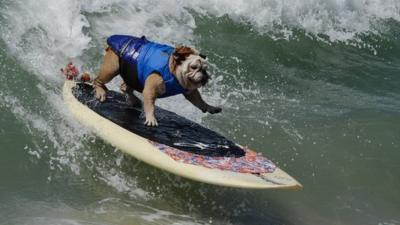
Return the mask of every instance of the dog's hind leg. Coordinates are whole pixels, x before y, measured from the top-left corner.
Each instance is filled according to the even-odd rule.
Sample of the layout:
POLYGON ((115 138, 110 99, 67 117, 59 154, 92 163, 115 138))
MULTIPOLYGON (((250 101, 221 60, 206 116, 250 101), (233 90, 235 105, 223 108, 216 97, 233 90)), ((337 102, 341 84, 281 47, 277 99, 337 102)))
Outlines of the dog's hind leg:
POLYGON ((127 83, 123 82, 120 87, 121 92, 125 94, 127 97, 127 101, 129 105, 136 107, 140 107, 142 106, 142 102, 141 101, 134 93, 134 89, 126 84, 127 83))
POLYGON ((100 69, 99 74, 95 79, 93 83, 94 83, 96 94, 96 98, 100 100, 100 101, 104 101, 106 98, 106 88, 105 84, 112 80, 119 72, 119 59, 117 55, 108 47, 106 50, 106 54, 105 54, 103 62, 100 69))

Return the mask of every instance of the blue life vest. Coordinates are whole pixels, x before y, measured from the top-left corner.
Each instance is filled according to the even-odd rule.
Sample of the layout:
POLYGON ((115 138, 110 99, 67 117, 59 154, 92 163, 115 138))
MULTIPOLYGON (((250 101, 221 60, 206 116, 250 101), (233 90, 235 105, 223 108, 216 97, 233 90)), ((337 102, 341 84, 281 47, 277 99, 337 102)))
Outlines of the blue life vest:
POLYGON ((107 38, 107 43, 118 56, 124 61, 128 63, 135 68, 136 74, 129 74, 129 76, 137 76, 137 80, 143 89, 146 80, 150 74, 155 73, 159 74, 164 81, 166 92, 159 97, 165 97, 185 93, 186 91, 179 83, 175 76, 170 72, 169 65, 169 59, 175 49, 170 46, 148 41, 144 36, 140 38, 126 35, 114 35, 107 38))

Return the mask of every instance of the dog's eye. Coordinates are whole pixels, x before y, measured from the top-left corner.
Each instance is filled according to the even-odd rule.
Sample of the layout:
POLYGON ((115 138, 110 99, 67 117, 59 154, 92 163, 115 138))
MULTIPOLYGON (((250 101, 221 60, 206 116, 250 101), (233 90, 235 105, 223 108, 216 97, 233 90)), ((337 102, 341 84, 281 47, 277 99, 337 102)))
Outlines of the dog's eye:
POLYGON ((200 67, 198 66, 200 65, 194 64, 190 66, 192 68, 190 69, 196 70, 200 67))

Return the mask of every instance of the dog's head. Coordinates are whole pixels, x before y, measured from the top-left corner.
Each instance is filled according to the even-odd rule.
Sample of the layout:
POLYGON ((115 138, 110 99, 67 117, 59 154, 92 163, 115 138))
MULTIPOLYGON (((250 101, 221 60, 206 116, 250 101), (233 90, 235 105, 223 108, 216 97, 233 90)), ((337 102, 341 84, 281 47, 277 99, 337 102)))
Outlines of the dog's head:
POLYGON ((176 77, 184 88, 188 90, 193 90, 198 88, 206 84, 209 80, 209 76, 206 70, 208 65, 207 66, 207 61, 205 56, 201 54, 195 49, 189 47, 183 46, 177 46, 174 51, 173 56, 172 63, 173 67, 173 71, 176 77))

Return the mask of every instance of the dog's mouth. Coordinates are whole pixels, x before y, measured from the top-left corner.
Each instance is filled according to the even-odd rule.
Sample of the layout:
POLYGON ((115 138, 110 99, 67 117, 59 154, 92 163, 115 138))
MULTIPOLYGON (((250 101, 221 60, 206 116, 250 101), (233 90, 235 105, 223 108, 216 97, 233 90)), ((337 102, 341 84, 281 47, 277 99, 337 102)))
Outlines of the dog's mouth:
POLYGON ((208 83, 209 79, 209 77, 208 73, 204 70, 201 71, 202 74, 201 79, 196 79, 193 77, 189 77, 189 80, 193 83, 197 85, 203 85, 203 86, 208 83))
POLYGON ((195 84, 201 84, 201 81, 203 80, 196 80, 193 78, 189 78, 190 81, 195 84))

